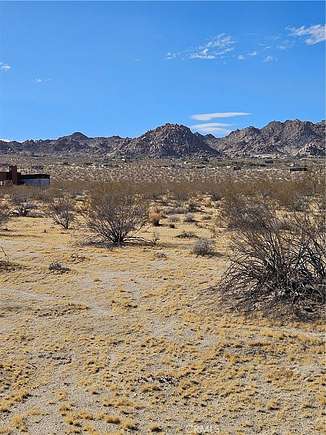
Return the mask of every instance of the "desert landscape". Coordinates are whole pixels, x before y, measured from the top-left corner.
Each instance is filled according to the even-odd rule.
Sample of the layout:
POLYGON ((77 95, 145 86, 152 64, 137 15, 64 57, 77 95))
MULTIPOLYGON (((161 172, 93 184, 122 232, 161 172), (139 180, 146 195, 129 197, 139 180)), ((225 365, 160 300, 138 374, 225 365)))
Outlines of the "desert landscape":
POLYGON ((326 122, 325 1, 292 0, 272 1, 180 1, 1 0, 0 5, 0 435, 127 435, 174 434, 195 435, 326 435, 326 122))
MULTIPOLYGON (((148 220, 137 234, 139 239, 116 247, 94 241, 82 210, 96 185, 87 177, 89 166, 84 167, 84 180, 78 192, 75 184, 57 180, 46 189, 24 186, 2 188, 2 205, 7 204, 12 215, 1 231, 1 343, 1 433, 57 434, 62 433, 232 433, 320 433, 324 430, 325 412, 324 322, 320 316, 309 320, 290 315, 268 316, 258 309, 250 314, 223 306, 217 286, 229 264, 233 237, 244 223, 238 222, 239 208, 234 212, 233 194, 237 196, 238 207, 245 192, 254 206, 264 190, 269 194, 264 203, 276 201, 278 214, 306 215, 315 199, 323 207, 324 176, 323 163, 311 163, 310 172, 290 173, 283 163, 266 175, 260 168, 237 171, 228 168, 211 178, 202 176, 202 185, 187 181, 187 173, 179 172, 179 180, 160 186, 158 182, 128 183, 134 186, 133 196, 146 191, 148 220), (52 203, 58 203, 63 194, 74 201, 73 218, 66 229, 49 212, 52 203)), ((110 191, 126 188, 121 181, 107 181, 110 191)), ((61 173, 58 163, 55 174, 61 173)))

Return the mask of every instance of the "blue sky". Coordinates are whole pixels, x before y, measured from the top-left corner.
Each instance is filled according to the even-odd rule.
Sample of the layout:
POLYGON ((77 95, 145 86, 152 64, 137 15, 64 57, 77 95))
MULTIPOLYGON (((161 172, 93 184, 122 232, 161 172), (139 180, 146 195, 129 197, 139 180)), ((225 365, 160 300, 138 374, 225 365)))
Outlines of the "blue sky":
POLYGON ((56 137, 80 131, 91 136, 109 136, 115 134, 123 136, 135 136, 167 122, 184 124, 202 133, 212 133, 218 136, 225 135, 228 131, 250 125, 260 127, 272 120, 299 119, 318 121, 325 118, 325 15, 323 2, 291 2, 0 2, 0 138, 17 140, 56 137))

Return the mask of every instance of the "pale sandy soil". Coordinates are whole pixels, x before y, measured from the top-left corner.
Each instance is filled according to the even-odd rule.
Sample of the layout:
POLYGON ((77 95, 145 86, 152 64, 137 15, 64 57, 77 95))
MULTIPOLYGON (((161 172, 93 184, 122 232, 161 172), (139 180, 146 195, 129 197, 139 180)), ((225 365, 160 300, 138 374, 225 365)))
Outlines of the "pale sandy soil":
MULTIPOLYGON (((11 260, 22 267, 16 271, 0 271, 0 433, 26 433, 38 435, 73 433, 148 433, 153 432, 174 433, 321 434, 325 428, 324 398, 325 384, 323 326, 318 324, 278 324, 264 320, 247 320, 239 316, 223 313, 217 303, 216 296, 205 290, 218 280, 226 266, 227 237, 216 238, 217 257, 199 258, 190 253, 192 240, 180 240, 175 237, 184 228, 209 237, 209 232, 192 225, 176 224, 177 228, 159 227, 160 241, 157 247, 137 246, 110 251, 102 248, 75 245, 81 230, 62 231, 44 218, 16 218, 8 225, 9 231, 1 233, 1 244, 11 260), (63 274, 52 274, 47 268, 52 261, 60 261, 72 270, 63 274), (158 252, 165 252, 166 258, 160 258, 158 252)), ((145 236, 151 237, 152 228, 145 236)))

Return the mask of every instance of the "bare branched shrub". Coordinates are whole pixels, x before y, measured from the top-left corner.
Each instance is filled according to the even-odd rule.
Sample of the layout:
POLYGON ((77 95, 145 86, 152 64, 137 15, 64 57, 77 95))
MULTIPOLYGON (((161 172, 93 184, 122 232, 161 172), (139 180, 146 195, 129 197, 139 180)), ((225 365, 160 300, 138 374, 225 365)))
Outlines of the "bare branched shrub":
POLYGON ((52 218, 55 223, 61 226, 65 229, 69 229, 71 225, 75 219, 76 215, 75 203, 71 198, 67 197, 55 198, 49 203, 47 211, 48 215, 52 218))
POLYGON ((14 208, 14 213, 15 213, 19 216, 27 216, 31 210, 35 209, 35 205, 33 202, 32 194, 32 190, 29 189, 23 186, 21 186, 16 190, 12 192, 11 197, 11 202, 14 208))
POLYGON ((2 201, 0 204, 0 228, 8 222, 10 218, 10 211, 8 206, 2 201))
POLYGON ((255 228, 241 227, 232 242, 232 254, 230 259, 231 263, 218 287, 221 293, 222 302, 228 306, 246 312, 252 312, 258 310, 276 316, 287 314, 302 319, 308 319, 317 317, 323 313, 326 291, 326 263, 325 222, 322 216, 305 216, 281 219, 273 215, 258 216, 255 228))
POLYGON ((271 219, 274 212, 272 206, 256 197, 247 197, 243 195, 237 195, 231 193, 225 197, 221 210, 219 222, 221 224, 229 229, 259 229, 264 221, 267 221, 271 219))
POLYGON ((205 238, 201 238, 195 242, 192 249, 192 253, 198 256, 211 256, 215 254, 214 246, 214 242, 211 240, 205 238))
POLYGON ((89 230, 102 242, 108 243, 117 246, 122 245, 129 241, 141 239, 135 235, 148 221, 148 203, 144 198, 138 195, 127 192, 113 192, 105 191, 100 194, 93 196, 90 202, 86 215, 86 223, 89 230))

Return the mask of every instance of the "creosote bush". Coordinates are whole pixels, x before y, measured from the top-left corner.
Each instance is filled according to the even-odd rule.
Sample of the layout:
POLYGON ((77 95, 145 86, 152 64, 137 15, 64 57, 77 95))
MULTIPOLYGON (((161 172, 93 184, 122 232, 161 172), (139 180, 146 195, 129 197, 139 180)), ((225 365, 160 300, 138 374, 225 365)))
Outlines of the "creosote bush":
POLYGON ((257 197, 249 197, 231 192, 229 192, 224 198, 219 218, 219 224, 229 229, 254 229, 261 226, 262 221, 265 221, 272 218, 272 213, 275 213, 271 203, 268 204, 266 201, 261 201, 261 198, 257 197))
POLYGON ((87 227, 101 242, 108 243, 114 246, 119 246, 131 241, 143 240, 135 235, 148 221, 148 203, 141 195, 128 192, 112 192, 105 190, 96 193, 91 199, 85 214, 87 227))
POLYGON ((71 225, 75 219, 76 214, 75 203, 71 198, 67 197, 58 197, 60 198, 55 198, 49 203, 47 213, 52 218, 55 223, 61 226, 65 229, 69 229, 71 225))
POLYGON ((274 316, 288 316, 304 320, 311 319, 321 316, 325 308, 326 282, 326 260, 325 219, 320 215, 306 215, 279 218, 271 212, 267 214, 257 214, 255 224, 249 227, 241 226, 233 238, 230 265, 217 288, 220 292, 222 303, 228 307, 248 313, 258 311, 274 316))

